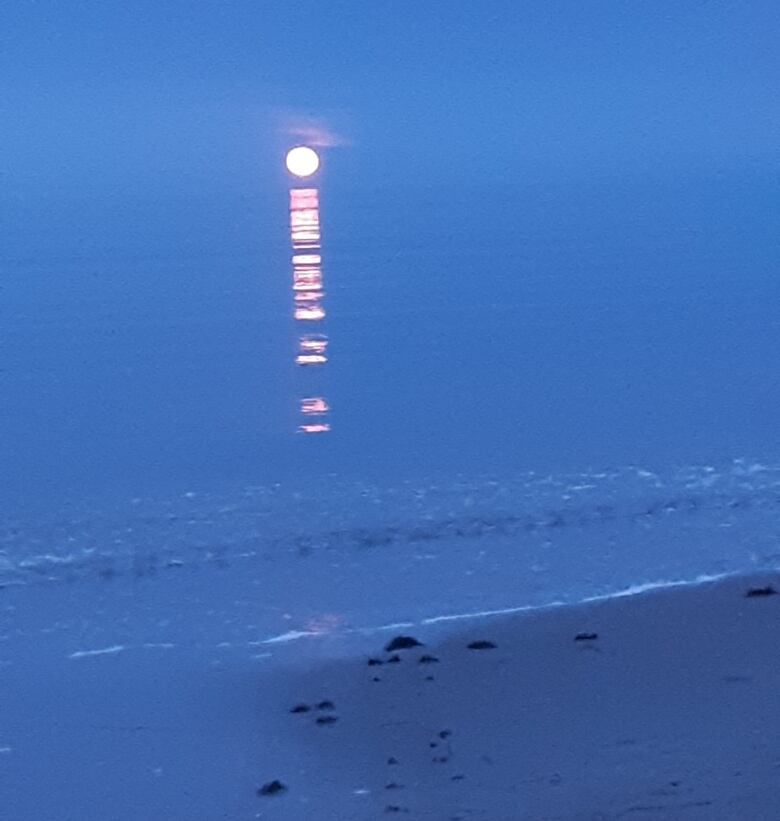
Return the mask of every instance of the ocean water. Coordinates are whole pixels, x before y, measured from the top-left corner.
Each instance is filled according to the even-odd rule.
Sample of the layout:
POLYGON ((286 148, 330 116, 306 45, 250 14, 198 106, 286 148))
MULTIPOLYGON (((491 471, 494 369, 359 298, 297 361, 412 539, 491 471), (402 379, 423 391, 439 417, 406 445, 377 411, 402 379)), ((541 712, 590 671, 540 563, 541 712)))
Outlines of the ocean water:
MULTIPOLYGON (((721 511, 733 499, 771 492, 780 449, 776 436, 779 248, 773 225, 774 186, 762 179, 718 175, 455 189, 431 186, 364 190, 336 168, 319 185, 325 320, 307 325, 328 334, 328 363, 305 369, 294 364, 302 323, 293 320, 287 188, 283 179, 254 199, 127 204, 121 213, 88 201, 48 214, 32 237, 8 237, 2 307, 3 434, 0 453, 6 568, 42 555, 83 557, 91 550, 122 563, 131 552, 157 553, 172 533, 185 552, 218 543, 241 553, 243 538, 262 543, 331 540, 330 534, 435 523, 437 550, 445 551, 447 528, 474 510, 487 521, 554 521, 559 512, 571 529, 569 507, 590 521, 602 507, 632 517, 644 506, 672 504, 669 522, 684 519, 675 506, 721 511), (328 433, 301 436, 301 397, 326 396, 328 433), (194 541, 184 524, 190 517, 203 525, 194 541), (46 545, 49 525, 58 540, 46 545)), ((567 553, 559 571, 573 579, 548 595, 588 596, 601 587, 667 577, 672 553, 675 579, 743 566, 752 550, 722 548, 723 526, 703 513, 688 520, 707 537, 610 556, 600 542, 567 553)), ((380 550, 384 562, 401 561, 392 550, 380 550)), ((511 603, 533 594, 521 585, 511 603)))
POLYGON ((330 474, 390 483, 427 474, 598 470, 638 464, 654 469, 752 459, 769 463, 780 454, 775 428, 778 280, 772 180, 693 176, 689 178, 453 189, 365 190, 343 178, 323 179, 320 191, 328 363, 316 374, 293 365, 299 328, 292 318, 291 270, 285 181, 250 200, 127 203, 125 212, 101 212, 101 202, 63 205, 22 238, 9 234, 4 263, 2 311, 2 499, 12 508, 95 498, 118 502, 152 491, 173 495, 330 474), (300 397, 312 388, 327 393, 331 432, 321 437, 297 437, 300 397))

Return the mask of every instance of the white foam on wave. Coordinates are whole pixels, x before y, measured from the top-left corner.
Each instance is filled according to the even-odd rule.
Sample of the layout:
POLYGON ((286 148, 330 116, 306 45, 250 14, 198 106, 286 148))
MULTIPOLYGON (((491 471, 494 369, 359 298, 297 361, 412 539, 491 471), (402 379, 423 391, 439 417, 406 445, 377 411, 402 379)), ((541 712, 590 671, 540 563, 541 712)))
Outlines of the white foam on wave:
POLYGON ((321 633, 314 631, 299 631, 293 630, 267 639, 261 640, 260 644, 267 644, 291 642, 301 638, 322 635, 321 633))
POLYGON ((445 614, 427 617, 415 622, 396 622, 384 625, 353 628, 326 633, 319 631, 292 631, 260 641, 260 644, 291 642, 304 637, 321 637, 339 635, 362 634, 369 635, 386 631, 439 624, 448 622, 474 620, 563 607, 575 607, 579 605, 639 595, 652 591, 686 587, 694 587, 723 580, 734 576, 734 574, 723 573, 719 574, 703 574, 688 580, 662 580, 637 584, 621 590, 570 601, 556 600, 542 604, 521 605, 504 608, 445 614))
POLYGON ((125 650, 125 645, 114 645, 106 648, 75 651, 67 657, 71 659, 77 659, 105 655, 111 655, 116 654, 125 650))
POLYGON ((691 587, 722 580, 733 575, 728 573, 702 574, 690 580, 668 580, 644 583, 631 586, 613 593, 584 598, 580 601, 584 603, 636 595, 654 590, 681 587, 691 587))
POLYGON ((341 631, 335 630, 298 631, 294 630, 256 642, 249 642, 253 645, 261 644, 284 643, 307 637, 320 637, 336 635, 345 635, 362 633, 371 634, 379 632, 407 628, 416 626, 417 622, 396 622, 385 625, 356 628, 349 628, 341 631))
POLYGON ((565 606, 571 606, 637 595, 654 590, 667 589, 679 587, 690 587, 721 580, 728 577, 727 573, 712 575, 701 575, 692 580, 656 581, 639 584, 614 592, 587 597, 574 601, 555 600, 541 605, 526 605, 492 610, 474 611, 430 617, 422 620, 420 624, 426 625, 452 621, 474 619, 515 614, 522 612, 541 610, 565 606))

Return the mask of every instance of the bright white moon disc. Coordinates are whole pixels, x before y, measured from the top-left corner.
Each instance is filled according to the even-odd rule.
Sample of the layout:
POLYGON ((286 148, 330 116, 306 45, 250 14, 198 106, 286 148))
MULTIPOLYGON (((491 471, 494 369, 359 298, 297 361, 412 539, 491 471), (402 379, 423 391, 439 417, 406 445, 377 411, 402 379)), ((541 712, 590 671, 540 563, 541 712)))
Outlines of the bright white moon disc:
POLYGON ((300 177, 309 177, 317 171, 320 162, 318 154, 312 149, 306 146, 299 146, 290 150, 286 156, 286 165, 288 170, 294 175, 300 177))

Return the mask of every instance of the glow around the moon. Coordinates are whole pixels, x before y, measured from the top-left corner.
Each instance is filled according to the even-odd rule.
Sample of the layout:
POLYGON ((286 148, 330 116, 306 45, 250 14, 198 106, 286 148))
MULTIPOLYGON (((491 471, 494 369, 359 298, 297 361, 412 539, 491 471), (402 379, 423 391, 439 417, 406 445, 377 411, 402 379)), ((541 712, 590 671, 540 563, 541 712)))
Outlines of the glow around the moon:
POLYGON ((319 167, 320 161, 318 154, 312 149, 306 146, 299 146, 290 150, 286 156, 286 166, 289 172, 298 177, 308 177, 315 173, 319 167))

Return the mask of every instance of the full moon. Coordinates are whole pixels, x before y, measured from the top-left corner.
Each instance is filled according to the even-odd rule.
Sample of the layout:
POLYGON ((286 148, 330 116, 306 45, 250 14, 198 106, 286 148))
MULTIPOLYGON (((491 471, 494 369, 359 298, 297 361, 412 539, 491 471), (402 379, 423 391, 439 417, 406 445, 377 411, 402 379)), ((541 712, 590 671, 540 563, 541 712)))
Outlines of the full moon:
POLYGON ((315 173, 319 167, 320 161, 318 154, 312 149, 306 146, 299 146, 290 150, 286 156, 286 166, 289 172, 298 177, 308 177, 315 173))

